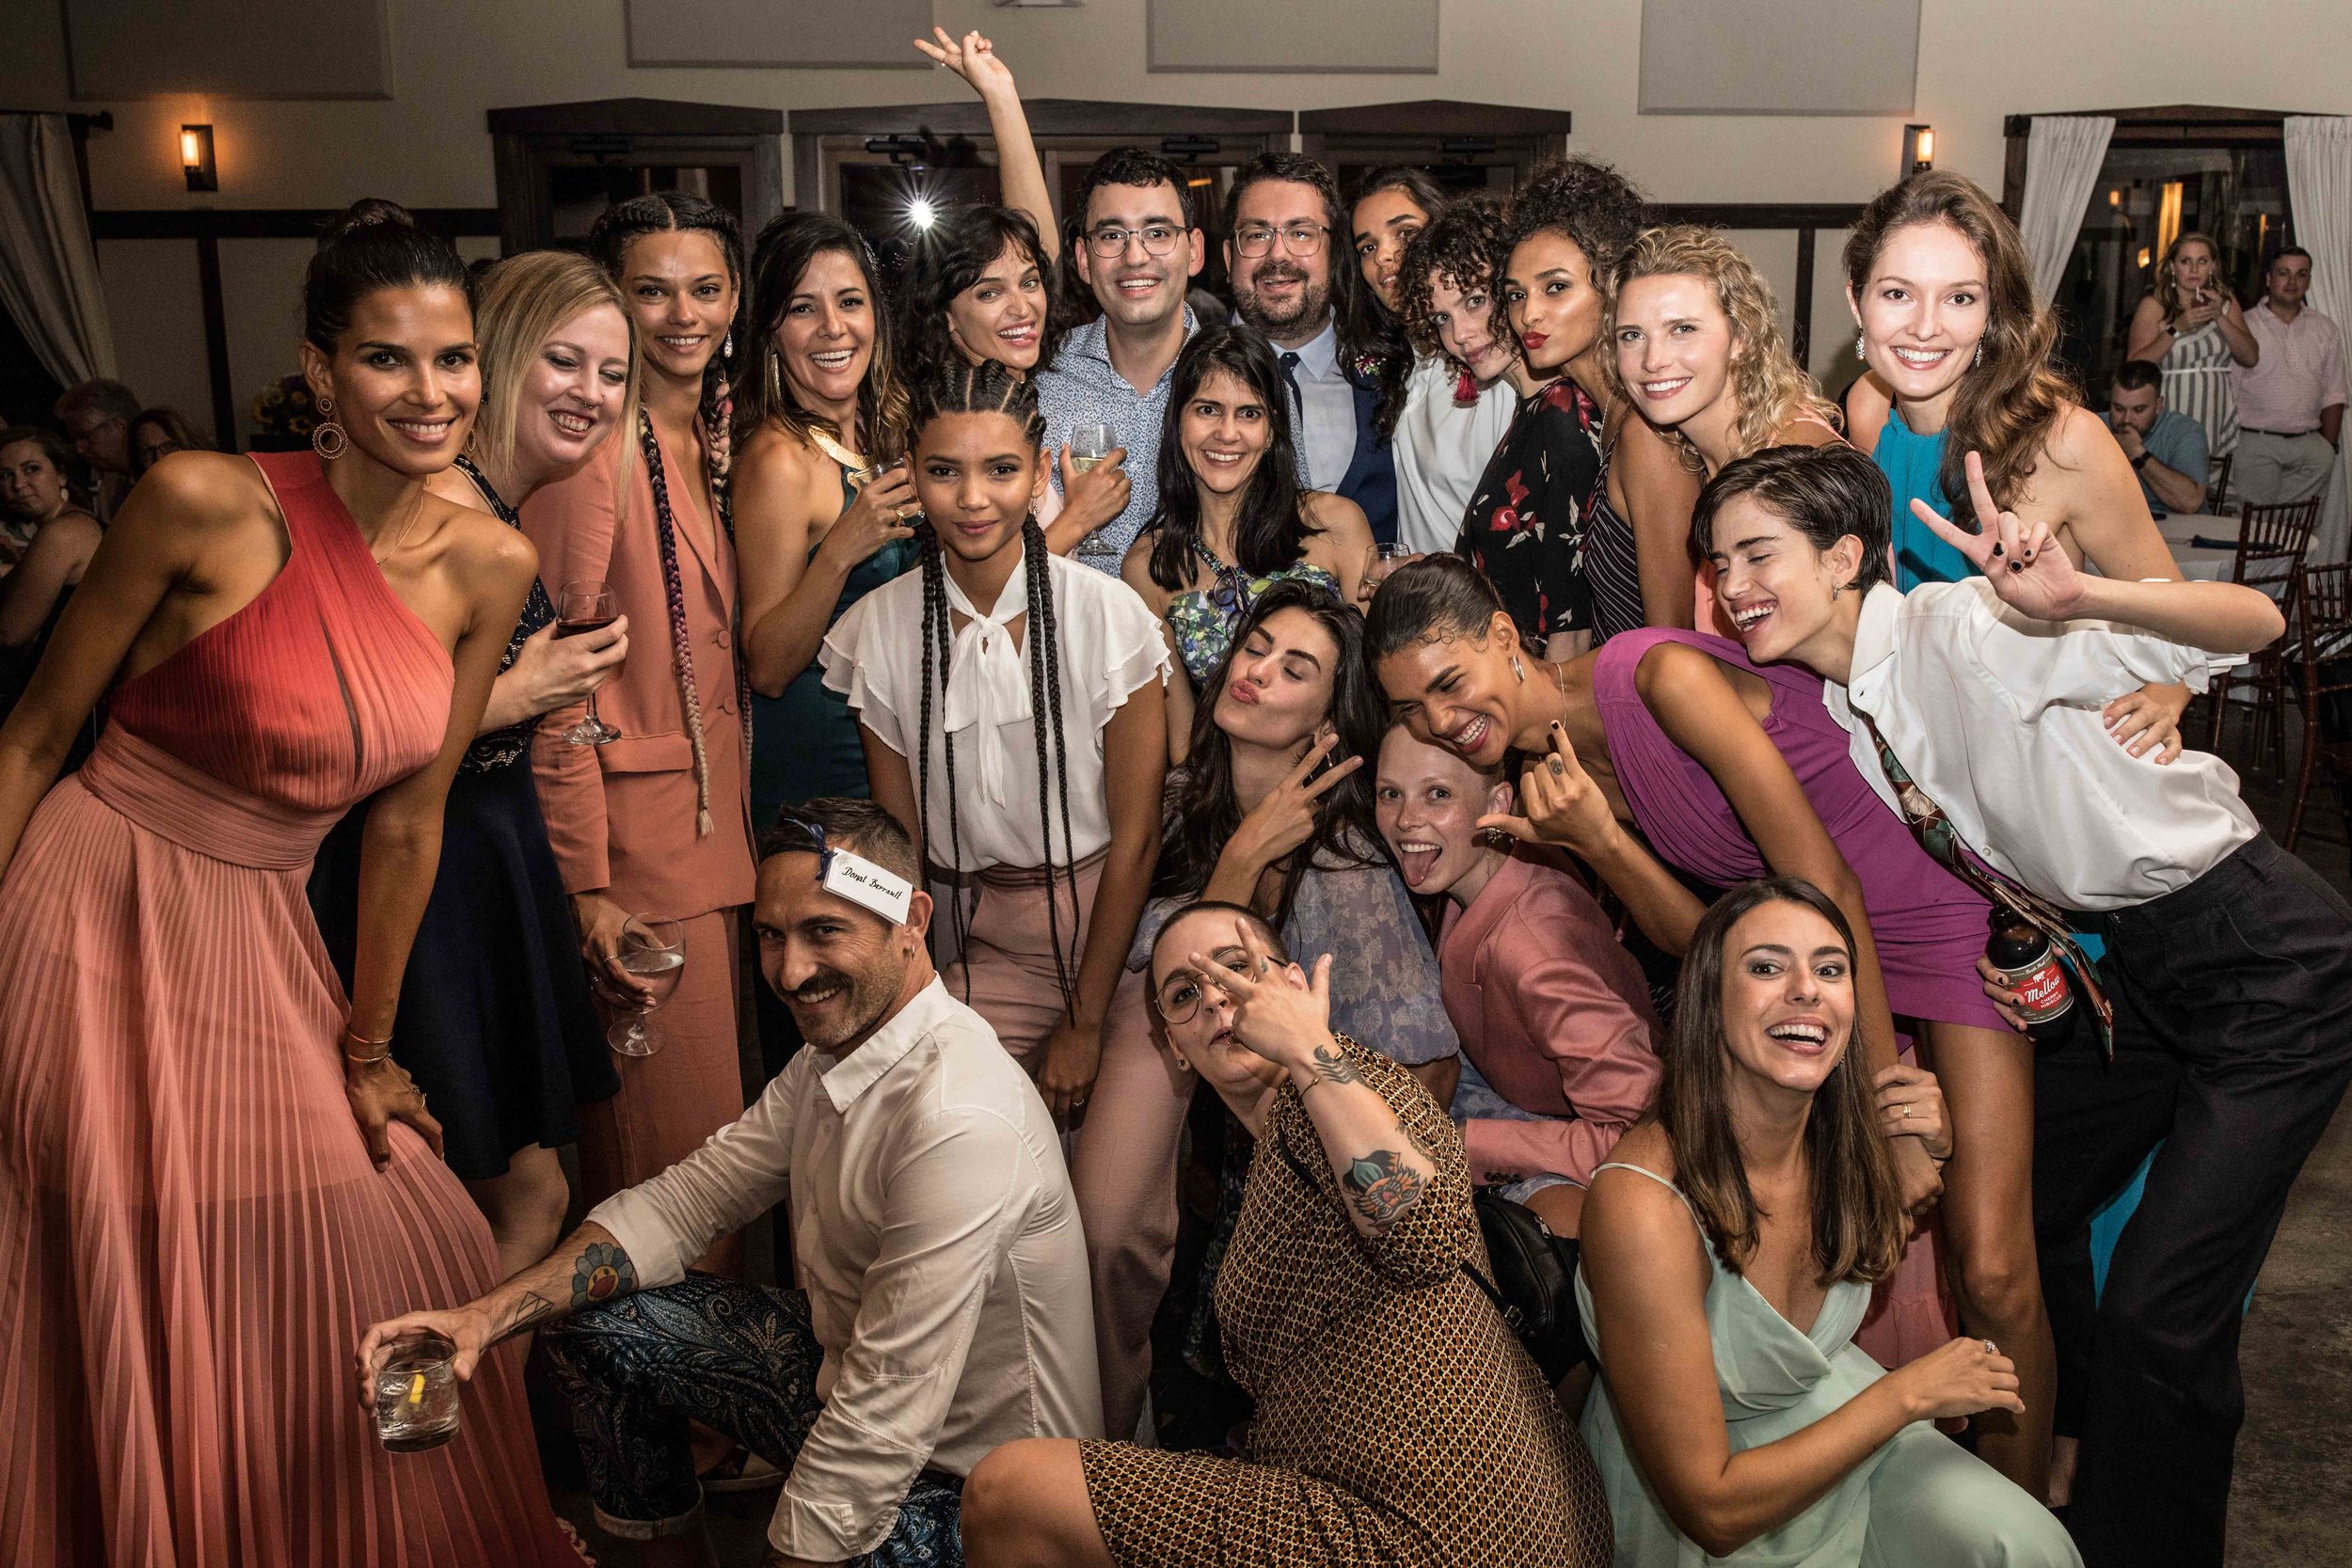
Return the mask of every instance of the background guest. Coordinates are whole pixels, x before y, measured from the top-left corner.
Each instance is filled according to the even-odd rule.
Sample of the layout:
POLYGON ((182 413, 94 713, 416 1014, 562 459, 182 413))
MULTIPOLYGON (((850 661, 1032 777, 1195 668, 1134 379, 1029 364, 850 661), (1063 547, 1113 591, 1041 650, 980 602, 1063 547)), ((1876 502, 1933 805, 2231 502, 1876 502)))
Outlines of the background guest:
POLYGON ((120 381, 102 378, 80 383, 63 392, 53 411, 66 432, 75 455, 89 467, 94 483, 93 512, 102 524, 108 522, 127 495, 135 471, 129 425, 144 406, 135 392, 120 381))
POLYGON ((1874 1094, 1853 1052, 1855 946, 1841 910, 1807 882, 1785 878, 1744 884, 1713 906, 1692 937, 1668 1039, 1657 1117, 1623 1137, 1595 1180, 1585 1210, 1577 1291, 1602 1376, 1581 1423, 1606 1487, 1620 1568, 1662 1568, 1696 1560, 1845 1568, 1878 1561, 1993 1568, 2079 1568, 2064 1528, 2033 1498, 1936 1432, 1931 1420, 2022 1408, 2014 1367, 1993 1339, 1958 1338, 1888 1374, 1851 1342, 1876 1281, 1893 1271, 1908 1228, 1882 1132, 1897 1120, 1950 1151, 1936 1084, 1929 1075, 1874 1094))
MULTIPOLYGON (((1359 186, 1353 212, 1359 268, 1378 302, 1391 315, 1412 357, 1391 443, 1398 497, 1397 546, 1407 557, 1453 548, 1475 483, 1510 425, 1520 394, 1502 373, 1478 378, 1451 356, 1425 319, 1417 327, 1415 310, 1427 317, 1431 262, 1431 245, 1441 245, 1448 261, 1483 280, 1492 266, 1484 250, 1500 225, 1500 200, 1483 193, 1463 199, 1470 212, 1435 243, 1421 240, 1432 223, 1455 206, 1422 169, 1400 167, 1373 171, 1359 186)), ((1378 567, 1367 574, 1367 589, 1383 574, 1378 567)), ((1482 281, 1482 297, 1492 297, 1482 281)))
POLYGON ((142 476, 161 457, 176 451, 206 450, 207 446, 186 419, 170 407, 155 407, 143 410, 129 422, 134 480, 142 476))
POLYGON ((2110 387, 2109 422, 2118 442, 2137 475, 2144 499, 2153 516, 2160 519, 2173 512, 2193 514, 2203 510, 2209 468, 2204 430, 2195 420, 2165 406, 2162 371, 2148 360, 2125 360, 2119 366, 2110 387))
POLYGON ((0 573, 14 567, 44 524, 70 512, 87 512, 74 498, 72 481, 72 453, 65 440, 53 432, 39 427, 22 426, 0 430, 0 573))
POLYGON ((2347 396, 2340 325, 2306 303, 2313 265, 2310 253, 2300 246, 2287 246, 2275 257, 2266 275, 2266 295, 2244 319, 2260 350, 2257 361, 2233 370, 2241 434, 2230 482, 2233 498, 2259 504, 2308 499, 2324 492, 2333 471, 2347 396))
POLYGON ((1442 995, 1465 1058, 1453 1106, 1474 1182, 1501 1182, 1502 1195, 1534 1209, 1558 1236, 1576 1236, 1579 1212, 1595 1168, 1627 1128, 1649 1111, 1657 1089, 1656 1019, 1640 965, 1618 942, 1610 921, 1582 883, 1537 852, 1512 854, 1508 838, 1479 827, 1482 817, 1514 811, 1515 794, 1501 768, 1482 770, 1449 750, 1419 740, 1400 723, 1383 739, 1374 787, 1376 819, 1405 883, 1417 895, 1447 902, 1438 946, 1442 995))
POLYGON ((2136 308, 2128 327, 2126 358, 2154 361, 2162 367, 2167 404, 2197 420, 2206 432, 2209 455, 2219 459, 2234 452, 2240 426, 2234 370, 2257 366, 2261 350, 2221 271, 2218 248, 2208 235, 2190 230, 2176 238, 2158 264, 2155 285, 2136 308))
POLYGON ((1201 328, 1181 355, 1160 441, 1159 513, 1130 548, 1120 575, 1162 619, 1163 631, 1184 678, 1170 682, 1168 708, 1171 761, 1182 763, 1191 736, 1196 698, 1223 663, 1234 630, 1268 585, 1292 578, 1313 582, 1352 603, 1366 571, 1373 540, 1360 509, 1343 498, 1299 485, 1290 399, 1266 339, 1250 327, 1220 324, 1201 328))
POLYGON ((1081 241, 1072 251, 1075 275, 1086 282, 1102 312, 1100 319, 1071 331, 1052 362, 1038 372, 1038 395, 1049 449, 1067 448, 1074 428, 1099 424, 1107 428, 1113 448, 1122 449, 1130 484, 1129 499, 1117 516, 1073 547, 1073 560, 1114 575, 1133 539, 1157 512, 1157 444, 1175 360, 1199 323, 1186 303, 1186 286, 1205 261, 1204 241, 1195 223, 1187 177, 1159 153, 1124 146, 1106 152, 1089 167, 1074 201, 1081 241))
POLYGON ((1388 442, 1402 404, 1402 374, 1384 374, 1394 345, 1380 328, 1379 306, 1362 284, 1360 270, 1334 259, 1351 233, 1336 183, 1324 166, 1300 154, 1269 151, 1240 166, 1228 196, 1233 224, 1224 250, 1237 319, 1270 339, 1295 406, 1301 478, 1309 487, 1340 495, 1361 508, 1376 541, 1396 539, 1396 482, 1388 442))
MULTIPOLYGON (((0 502, 10 514, 6 530, 12 561, 0 583, 0 721, 12 710, 46 650, 49 639, 103 536, 95 516, 73 503, 66 481, 70 452, 56 434, 34 426, 0 430, 0 502)), ((60 771, 76 768, 95 737, 96 720, 84 727, 60 771)))

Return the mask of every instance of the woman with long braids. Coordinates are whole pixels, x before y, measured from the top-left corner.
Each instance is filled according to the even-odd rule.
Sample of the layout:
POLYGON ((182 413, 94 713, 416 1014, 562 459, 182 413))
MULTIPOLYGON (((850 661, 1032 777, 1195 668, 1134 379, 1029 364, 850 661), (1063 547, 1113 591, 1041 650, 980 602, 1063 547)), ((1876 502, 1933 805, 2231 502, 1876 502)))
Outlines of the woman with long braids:
MULTIPOLYGON (((598 695, 601 716, 620 736, 598 746, 573 744, 560 721, 542 724, 533 749, 544 810, 594 984, 606 998, 626 1003, 644 994, 618 962, 622 927, 630 915, 662 915, 685 922, 685 966, 659 1022, 660 1051, 620 1061, 621 1093, 583 1114, 580 1145, 585 1196, 593 1202, 667 1168, 743 1109, 737 1034, 738 908, 751 900, 755 878, 749 808, 750 712, 735 636, 737 580, 727 483, 732 403, 725 368, 740 283, 739 235, 732 214, 696 197, 665 191, 612 206, 592 229, 591 252, 619 286, 636 324, 644 399, 633 438, 611 442, 577 472, 533 495, 521 512, 549 585, 602 580, 638 632, 640 652, 598 695)), ((733 1243, 722 1243, 703 1266, 730 1265, 733 1243)))
POLYGON ((1104 1023, 1152 871, 1166 747, 1163 690, 1169 662, 1154 619, 1126 586, 1049 552, 1032 509, 1045 480, 1034 381, 989 361, 951 367, 918 389, 911 442, 915 494, 922 509, 920 570, 866 595, 834 625, 821 650, 826 683, 858 713, 874 798, 906 824, 925 855, 947 932, 946 983, 987 1019, 1009 1052, 1032 1070, 1050 1108, 1064 1117, 1087 1103, 1102 1054, 1104 1023))
POLYGON ((426 488, 465 446, 480 395, 469 276, 461 257, 391 203, 368 199, 330 224, 307 269, 300 359, 322 418, 311 452, 168 455, 145 476, 116 515, 25 695, 0 737, 0 1243, 13 1263, 0 1277, 0 1556, 24 1564, 397 1563, 412 1568, 548 1568, 577 1560, 548 1506, 530 1433, 519 1349, 495 1352, 475 1368, 456 1435, 430 1452, 391 1453, 352 1403, 353 1330, 416 1299, 461 1304, 499 1278, 491 1232, 441 1157, 441 1130, 391 1051, 407 956, 436 879, 444 800, 481 717, 532 577, 532 549, 511 528, 426 488), (304 901, 304 876, 326 829, 367 799, 354 984, 341 986, 304 901), (101 695, 110 692, 109 723, 88 763, 61 781, 56 768, 101 695))
MULTIPOLYGON (((1145 974, 1152 938, 1171 909, 1200 896, 1252 907, 1301 950, 1332 953, 1336 1024, 1412 1070, 1445 1105, 1454 1091, 1458 1041, 1443 1006, 1436 958, 1380 839, 1371 795, 1372 768, 1389 716, 1363 650, 1362 617, 1338 595, 1304 577, 1267 585, 1235 628, 1230 648, 1206 683, 1183 765, 1169 774, 1153 891, 1113 1006, 1095 1098, 1072 1168, 1095 1284, 1096 1328, 1108 1432, 1135 1432, 1151 1368, 1150 1328, 1170 1278, 1178 1216, 1175 1193, 1180 1137, 1197 1080, 1152 1035, 1145 974)), ((1229 1142, 1217 1230, 1231 1227, 1245 1160, 1238 1136, 1229 1142)), ((1208 1304, 1216 1271, 1204 1269, 1187 1339, 1205 1350, 1216 1338, 1208 1304)))
MULTIPOLYGON (((570 1193, 556 1150, 579 1139, 578 1105, 611 1098, 618 1083, 577 956, 577 939, 527 758, 541 716, 578 705, 625 662, 626 623, 558 641, 553 607, 543 584, 534 581, 475 736, 453 781, 445 811, 441 863, 410 959, 395 1029, 395 1057, 443 1107, 444 1155, 488 1218, 506 1274, 542 1258, 559 1237, 570 1193)), ((617 287, 590 259, 545 250, 506 259, 484 275, 476 317, 484 395, 469 453, 427 482, 434 494, 519 527, 516 506, 633 426, 638 379, 632 328, 617 287)), ((363 813, 354 812, 326 837, 310 878, 310 896, 330 953, 348 985, 355 953, 363 813)))
POLYGON ((1251 605, 1274 582, 1295 579, 1311 582, 1353 604, 1365 573, 1374 538, 1360 507, 1335 494, 1306 489, 1299 482, 1291 405, 1270 342, 1251 326, 1219 324, 1200 328, 1177 359, 1158 447, 1158 512, 1129 548, 1120 575, 1156 613, 1184 678, 1169 683, 1170 758, 1181 763, 1192 731, 1197 692, 1207 691, 1251 605))

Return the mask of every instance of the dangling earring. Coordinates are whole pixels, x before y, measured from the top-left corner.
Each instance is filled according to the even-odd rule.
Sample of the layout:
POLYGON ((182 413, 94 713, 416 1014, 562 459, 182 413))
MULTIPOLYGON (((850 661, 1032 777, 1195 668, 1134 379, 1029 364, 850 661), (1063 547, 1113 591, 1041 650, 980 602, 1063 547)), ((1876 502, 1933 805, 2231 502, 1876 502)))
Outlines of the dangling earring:
POLYGON ((1831 594, 1833 602, 1836 601, 1839 597, 1842 592, 1842 585, 1833 584, 1831 594))
POLYGON ((723 340, 722 359, 732 359, 732 332, 730 328, 723 340))
POLYGON ((1867 335, 1858 329, 1854 350, 1857 360, 1867 362, 1867 335))
POLYGON ((1510 657, 1510 664, 1516 678, 1522 683, 1526 680, 1524 669, 1520 659, 1517 654, 1513 654, 1510 657))
POLYGON ((320 397, 315 401, 319 420, 314 427, 311 442, 315 452, 322 460, 331 462, 348 451, 349 439, 346 431, 332 420, 334 406, 331 398, 320 397))
POLYGON ((1972 367, 1981 367, 1983 356, 1983 345, 1980 340, 1975 350, 1972 361, 1972 367))

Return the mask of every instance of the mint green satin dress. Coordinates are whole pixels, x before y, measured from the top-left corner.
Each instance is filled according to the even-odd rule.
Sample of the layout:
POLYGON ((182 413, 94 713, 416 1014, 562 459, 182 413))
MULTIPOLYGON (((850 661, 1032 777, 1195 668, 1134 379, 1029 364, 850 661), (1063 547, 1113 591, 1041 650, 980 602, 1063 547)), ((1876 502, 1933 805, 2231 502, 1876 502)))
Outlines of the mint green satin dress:
MULTIPOLYGON (((1577 1279, 1578 1302, 1604 1372, 1586 1405, 1581 1432, 1600 1471, 1614 1527, 1616 1568, 1692 1568, 1723 1562, 1756 1568, 2080 1568, 2081 1560, 2064 1528, 2034 1499, 1923 1420, 1906 1427, 1798 1517, 1723 1558, 1712 1558, 1676 1527, 1643 1477, 1609 1399, 1606 1347, 1594 1328, 1592 1298, 1581 1265, 1577 1279)), ((1730 1448, 1737 1452, 1776 1441, 1824 1418, 1885 1373, 1851 1340, 1870 1303, 1870 1288, 1849 1280, 1831 1287, 1809 1334, 1797 1331, 1747 1279, 1724 1270, 1709 1246, 1711 1278, 1705 1304, 1730 1448)), ((1642 1166, 1612 1161, 1595 1170, 1626 1169, 1680 1190, 1642 1166)))

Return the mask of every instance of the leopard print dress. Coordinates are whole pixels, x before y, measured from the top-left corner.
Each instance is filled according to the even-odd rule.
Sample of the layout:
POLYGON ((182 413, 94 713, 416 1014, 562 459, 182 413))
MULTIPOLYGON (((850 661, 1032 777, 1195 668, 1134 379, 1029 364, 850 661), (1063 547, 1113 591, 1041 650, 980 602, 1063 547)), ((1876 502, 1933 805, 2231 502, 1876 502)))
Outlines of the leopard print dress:
POLYGON ((1123 1568, 1596 1568, 1611 1560, 1613 1535, 1597 1468, 1551 1392, 1464 1265, 1487 1268, 1457 1131, 1406 1069, 1343 1039, 1350 1060, 1435 1164, 1438 1175, 1420 1202, 1375 1243, 1358 1235, 1296 1087, 1285 1085, 1274 1100, 1216 1294, 1228 1367, 1257 1402, 1244 1459, 1089 1441, 1080 1449, 1089 1501, 1113 1560, 1123 1568))

